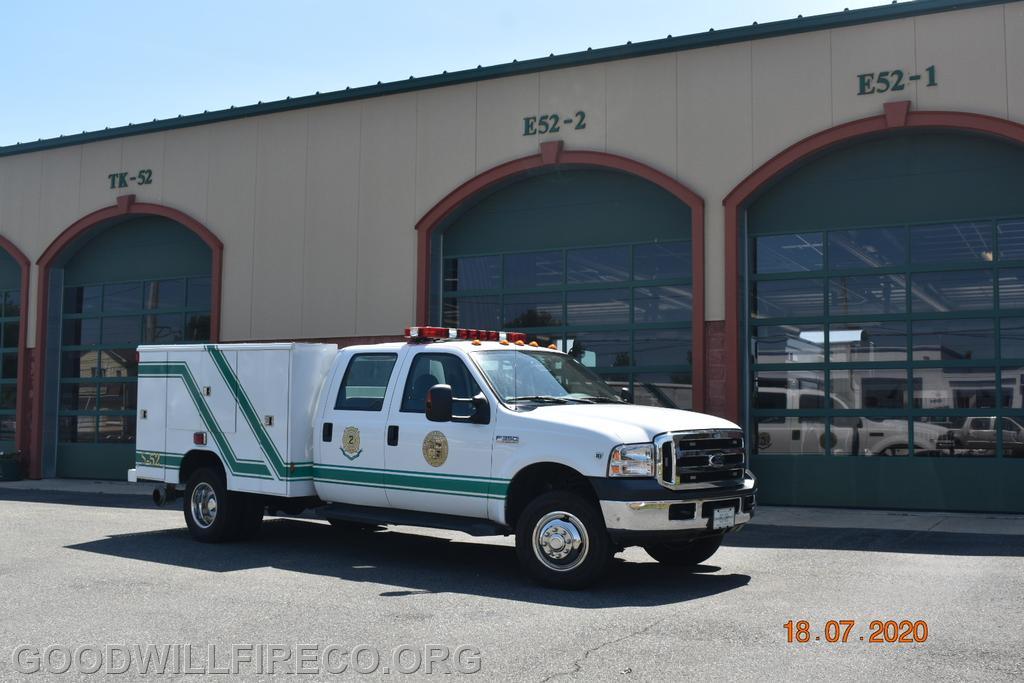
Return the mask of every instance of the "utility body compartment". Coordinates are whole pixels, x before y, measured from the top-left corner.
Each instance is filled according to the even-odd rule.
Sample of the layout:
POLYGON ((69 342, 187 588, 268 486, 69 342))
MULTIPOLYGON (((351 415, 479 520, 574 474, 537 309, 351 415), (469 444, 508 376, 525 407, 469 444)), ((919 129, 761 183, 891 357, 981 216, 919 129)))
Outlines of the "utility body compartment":
POLYGON ((192 451, 207 451, 219 455, 227 473, 229 489, 289 497, 313 495, 312 469, 314 440, 312 431, 321 388, 339 349, 333 344, 271 343, 267 344, 226 344, 139 346, 139 371, 136 469, 138 478, 178 485, 182 459, 192 451))

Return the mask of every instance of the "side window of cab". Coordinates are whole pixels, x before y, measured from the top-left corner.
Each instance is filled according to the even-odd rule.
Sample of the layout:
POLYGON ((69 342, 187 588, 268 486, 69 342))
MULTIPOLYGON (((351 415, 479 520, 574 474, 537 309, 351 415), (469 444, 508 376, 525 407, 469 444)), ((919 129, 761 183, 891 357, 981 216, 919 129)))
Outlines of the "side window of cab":
MULTIPOLYGON (((400 410, 404 412, 425 413, 426 395, 431 387, 438 384, 447 384, 452 387, 453 399, 467 399, 476 396, 481 390, 462 360, 453 354, 445 353, 419 353, 413 360, 407 377, 400 410)), ((466 403, 454 403, 453 408, 453 415, 459 417, 468 417, 472 412, 472 406, 466 403)))
POLYGON ((397 354, 368 353, 353 356, 349 362, 339 389, 334 408, 340 411, 382 411, 387 387, 397 360, 397 354))

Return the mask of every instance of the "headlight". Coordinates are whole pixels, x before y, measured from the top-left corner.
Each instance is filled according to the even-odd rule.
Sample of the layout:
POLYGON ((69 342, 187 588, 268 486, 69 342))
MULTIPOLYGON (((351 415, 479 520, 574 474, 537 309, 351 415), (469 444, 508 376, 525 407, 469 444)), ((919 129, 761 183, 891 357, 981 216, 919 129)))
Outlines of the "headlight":
POLYGON ((637 444, 627 444, 616 446, 611 452, 608 471, 608 477, 647 477, 655 475, 654 445, 650 443, 641 443, 637 444))

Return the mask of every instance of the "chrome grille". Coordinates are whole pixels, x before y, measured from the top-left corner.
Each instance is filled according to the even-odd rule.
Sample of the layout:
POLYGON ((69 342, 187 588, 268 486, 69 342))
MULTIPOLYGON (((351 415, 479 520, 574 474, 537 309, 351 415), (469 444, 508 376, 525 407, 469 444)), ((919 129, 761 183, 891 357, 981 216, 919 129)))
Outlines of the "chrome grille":
POLYGON ((655 440, 660 456, 658 460, 658 479, 663 486, 673 489, 700 488, 733 486, 742 482, 745 470, 745 460, 742 431, 737 430, 702 430, 663 434, 655 440))

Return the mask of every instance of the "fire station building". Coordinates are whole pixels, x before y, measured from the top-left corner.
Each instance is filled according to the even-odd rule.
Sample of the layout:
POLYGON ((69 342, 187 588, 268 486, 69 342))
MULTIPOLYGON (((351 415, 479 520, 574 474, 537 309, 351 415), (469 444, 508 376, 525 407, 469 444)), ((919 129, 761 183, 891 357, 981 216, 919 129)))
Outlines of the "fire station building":
POLYGON ((744 426, 764 503, 1024 513, 1024 2, 923 0, 590 50, 0 147, 0 451, 18 450, 27 476, 122 479, 134 460, 137 344, 327 339, 343 344, 396 338, 409 323, 523 331, 564 349, 642 403, 690 408, 729 417, 744 426))

